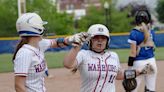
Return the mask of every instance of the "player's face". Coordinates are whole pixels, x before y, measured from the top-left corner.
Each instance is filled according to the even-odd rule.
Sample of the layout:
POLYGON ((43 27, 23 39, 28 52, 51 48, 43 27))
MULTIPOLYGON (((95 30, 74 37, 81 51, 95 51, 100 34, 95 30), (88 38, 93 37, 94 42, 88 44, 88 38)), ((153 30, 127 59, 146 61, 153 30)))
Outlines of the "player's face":
POLYGON ((96 36, 94 36, 91 40, 92 46, 92 50, 94 50, 98 52, 102 52, 106 47, 107 41, 107 37, 106 36, 98 35, 96 36))
POLYGON ((30 37, 30 42, 36 43, 36 44, 40 41, 42 40, 42 36, 34 36, 30 37))

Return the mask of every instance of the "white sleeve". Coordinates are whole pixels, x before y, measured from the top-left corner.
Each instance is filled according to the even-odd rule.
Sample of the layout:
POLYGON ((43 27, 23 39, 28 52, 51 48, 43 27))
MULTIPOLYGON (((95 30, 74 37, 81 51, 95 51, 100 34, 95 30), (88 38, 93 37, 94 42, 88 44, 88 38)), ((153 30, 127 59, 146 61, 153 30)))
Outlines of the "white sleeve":
POLYGON ((44 52, 48 49, 50 48, 53 43, 53 40, 51 39, 42 39, 39 43, 40 50, 44 52))
POLYGON ((116 54, 117 61, 118 69, 121 70, 121 67, 119 57, 117 53, 116 54))
POLYGON ((116 52, 112 52, 112 53, 116 59, 117 64, 118 68, 119 71, 121 68, 119 57, 117 53, 116 52))
POLYGON ((83 62, 84 58, 84 53, 85 55, 84 50, 80 50, 77 55, 76 58, 77 63, 77 67, 83 62))
POLYGON ((28 71, 32 61, 32 53, 28 50, 24 50, 26 49, 19 51, 18 52, 14 61, 14 71, 15 75, 20 75, 27 76, 28 71))

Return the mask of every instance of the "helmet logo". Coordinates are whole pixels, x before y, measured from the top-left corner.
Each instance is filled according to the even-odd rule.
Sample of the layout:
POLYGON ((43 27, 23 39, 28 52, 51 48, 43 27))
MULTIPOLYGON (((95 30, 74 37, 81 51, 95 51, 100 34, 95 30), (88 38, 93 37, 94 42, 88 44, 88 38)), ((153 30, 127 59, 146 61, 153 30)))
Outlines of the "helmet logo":
POLYGON ((98 28, 98 29, 99 32, 103 32, 104 31, 103 28, 98 28))
POLYGON ((27 23, 31 23, 29 22, 30 20, 30 18, 31 20, 33 16, 31 17, 27 20, 27 23))

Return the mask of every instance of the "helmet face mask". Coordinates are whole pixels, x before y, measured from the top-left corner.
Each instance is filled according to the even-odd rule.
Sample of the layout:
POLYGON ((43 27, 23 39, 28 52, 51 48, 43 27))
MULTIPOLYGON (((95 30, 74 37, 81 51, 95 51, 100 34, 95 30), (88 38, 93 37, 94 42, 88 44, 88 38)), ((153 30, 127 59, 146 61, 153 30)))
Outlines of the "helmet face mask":
POLYGON ((35 13, 26 13, 24 14, 18 18, 16 24, 17 32, 18 32, 20 36, 39 36, 43 35, 43 34, 45 30, 46 29, 42 26, 45 24, 47 24, 47 22, 42 21, 41 17, 37 14, 35 13))
POLYGON ((141 10, 136 12, 135 20, 137 25, 140 25, 143 21, 146 25, 147 24, 151 22, 151 16, 148 11, 144 10, 141 10))

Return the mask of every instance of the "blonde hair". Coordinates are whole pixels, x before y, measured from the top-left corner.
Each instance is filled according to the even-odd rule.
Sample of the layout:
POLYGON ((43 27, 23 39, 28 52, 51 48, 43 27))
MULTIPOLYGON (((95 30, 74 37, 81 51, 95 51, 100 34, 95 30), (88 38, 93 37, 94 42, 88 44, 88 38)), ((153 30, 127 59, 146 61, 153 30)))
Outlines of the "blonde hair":
POLYGON ((144 30, 143 33, 144 31, 144 41, 142 42, 146 43, 148 40, 150 36, 150 34, 148 30, 144 30))

